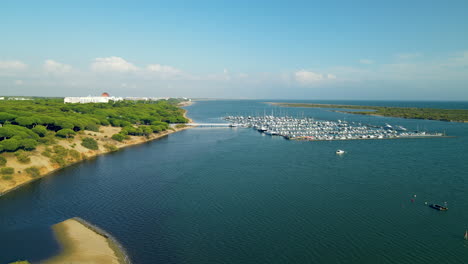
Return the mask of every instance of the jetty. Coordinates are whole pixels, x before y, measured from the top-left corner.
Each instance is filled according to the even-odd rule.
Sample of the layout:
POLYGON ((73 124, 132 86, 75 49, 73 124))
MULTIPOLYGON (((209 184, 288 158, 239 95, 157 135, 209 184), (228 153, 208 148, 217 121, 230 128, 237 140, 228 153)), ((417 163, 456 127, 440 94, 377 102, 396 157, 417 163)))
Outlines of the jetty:
POLYGON ((186 126, 199 127, 232 127, 233 125, 229 123, 187 123, 186 126))

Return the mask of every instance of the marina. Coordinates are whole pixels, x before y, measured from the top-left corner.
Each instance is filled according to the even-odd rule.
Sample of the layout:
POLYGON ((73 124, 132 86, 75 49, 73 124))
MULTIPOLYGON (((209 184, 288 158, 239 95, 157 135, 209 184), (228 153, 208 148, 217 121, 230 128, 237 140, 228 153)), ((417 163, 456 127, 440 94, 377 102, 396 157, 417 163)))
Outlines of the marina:
POLYGON ((308 117, 302 118, 297 118, 285 116, 283 117, 278 117, 271 115, 267 116, 227 116, 223 119, 228 121, 230 127, 240 127, 253 128, 264 134, 272 136, 281 136, 286 139, 295 140, 313 141, 332 140, 348 140, 371 139, 415 138, 440 137, 445 136, 445 133, 428 132, 419 130, 413 131, 407 129, 402 126, 386 124, 383 126, 378 126, 340 120, 334 121, 314 120, 316 119, 308 117))

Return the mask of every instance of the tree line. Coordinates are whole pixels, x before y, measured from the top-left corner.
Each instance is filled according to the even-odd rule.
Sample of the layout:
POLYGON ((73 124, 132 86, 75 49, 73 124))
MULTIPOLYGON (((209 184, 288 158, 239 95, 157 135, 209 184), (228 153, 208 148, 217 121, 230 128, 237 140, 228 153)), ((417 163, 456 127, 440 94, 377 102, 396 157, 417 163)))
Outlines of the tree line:
POLYGON ((35 149, 38 144, 46 144, 52 141, 57 137, 62 138, 71 138, 78 132, 83 130, 98 131, 100 126, 106 126, 123 127, 120 133, 122 140, 129 135, 147 135, 168 129, 170 123, 186 123, 187 119, 183 115, 183 110, 177 107, 175 102, 162 100, 154 102, 132 102, 126 101, 103 103, 75 104, 64 104, 62 99, 36 99, 24 101, 15 101, 9 100, 0 102, 0 152, 12 152, 20 149, 29 150, 35 149))

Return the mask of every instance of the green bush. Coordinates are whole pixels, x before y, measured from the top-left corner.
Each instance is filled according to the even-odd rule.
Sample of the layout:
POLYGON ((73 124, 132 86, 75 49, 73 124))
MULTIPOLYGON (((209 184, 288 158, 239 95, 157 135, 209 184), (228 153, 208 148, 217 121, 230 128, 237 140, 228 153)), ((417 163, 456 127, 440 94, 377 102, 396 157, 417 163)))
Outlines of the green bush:
POLYGON ((36 177, 40 176, 40 170, 36 167, 28 167, 30 168, 26 168, 25 171, 27 173, 32 177, 36 177))
POLYGON ((63 166, 67 165, 67 161, 66 161, 64 156, 62 156, 55 154, 57 155, 53 155, 50 159, 50 161, 57 164, 61 167, 65 167, 63 166))
POLYGON ((117 146, 116 146, 112 144, 105 144, 104 147, 106 150, 110 152, 114 152, 118 150, 117 146))
POLYGON ((81 145, 89 149, 94 150, 98 150, 99 148, 97 141, 95 139, 87 137, 89 138, 83 138, 81 145))
POLYGON ((65 128, 67 129, 62 129, 58 131, 57 130, 56 136, 64 138, 74 137, 72 136, 76 135, 76 132, 71 129, 65 128))
POLYGON ((52 152, 49 150, 51 149, 47 149, 41 153, 43 156, 51 158, 50 157, 52 156, 52 152))
POLYGON ((7 162, 6 158, 2 156, 0 156, 0 166, 5 166, 7 162))
POLYGON ((14 178, 10 175, 4 175, 3 174, 2 179, 6 180, 10 180, 14 178))
POLYGON ((85 129, 90 131, 99 132, 99 126, 97 124, 93 123, 88 123, 85 128, 85 129))
POLYGON ((56 133, 52 131, 48 131, 44 137, 38 139, 38 142, 47 145, 51 145, 56 144, 57 140, 56 142, 55 135, 56 133))
POLYGON ((52 148, 52 149, 54 153, 59 155, 62 156, 67 156, 69 150, 64 147, 60 145, 54 145, 52 148))
POLYGON ((112 136, 111 138, 117 141, 121 142, 126 139, 126 135, 120 134, 122 133, 118 133, 113 135, 112 136))
POLYGON ((21 163, 30 163, 31 161, 31 160, 28 153, 22 150, 18 150, 20 151, 15 152, 15 156, 16 156, 18 161, 21 163))
POLYGON ((76 150, 72 149, 73 150, 69 150, 69 154, 73 159, 78 160, 81 158, 81 153, 76 150))
POLYGON ((14 168, 10 167, 3 167, 5 168, 0 168, 0 174, 9 175, 13 174, 14 172, 14 168))

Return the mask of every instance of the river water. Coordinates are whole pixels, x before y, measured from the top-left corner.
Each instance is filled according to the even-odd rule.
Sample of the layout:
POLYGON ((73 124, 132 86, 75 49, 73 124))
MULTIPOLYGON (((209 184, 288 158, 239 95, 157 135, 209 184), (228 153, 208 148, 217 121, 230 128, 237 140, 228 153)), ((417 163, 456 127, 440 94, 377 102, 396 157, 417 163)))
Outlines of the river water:
MULTIPOLYGON (((343 114, 315 108, 282 108, 268 105, 260 101, 238 101, 200 101, 187 108, 190 117, 197 122, 221 123, 220 116, 237 114, 267 114, 314 117, 325 120, 345 120, 380 125, 388 123, 414 129, 443 132, 455 137, 445 138, 302 142, 267 136, 247 128, 196 128, 183 131, 150 143, 127 148, 121 151, 71 166, 0 198, 0 263, 21 259, 39 261, 57 253, 59 249, 48 226, 75 216, 81 217, 113 234, 127 249, 134 263, 346 263, 468 263, 468 242, 462 239, 468 224, 468 124, 343 114), (425 202, 447 203, 449 210, 442 213, 426 206, 425 202), (347 153, 341 156, 335 154, 336 149, 344 149, 347 153)), ((420 102, 392 102, 314 101, 320 103, 334 103, 452 108, 468 108, 468 103, 420 102)))

